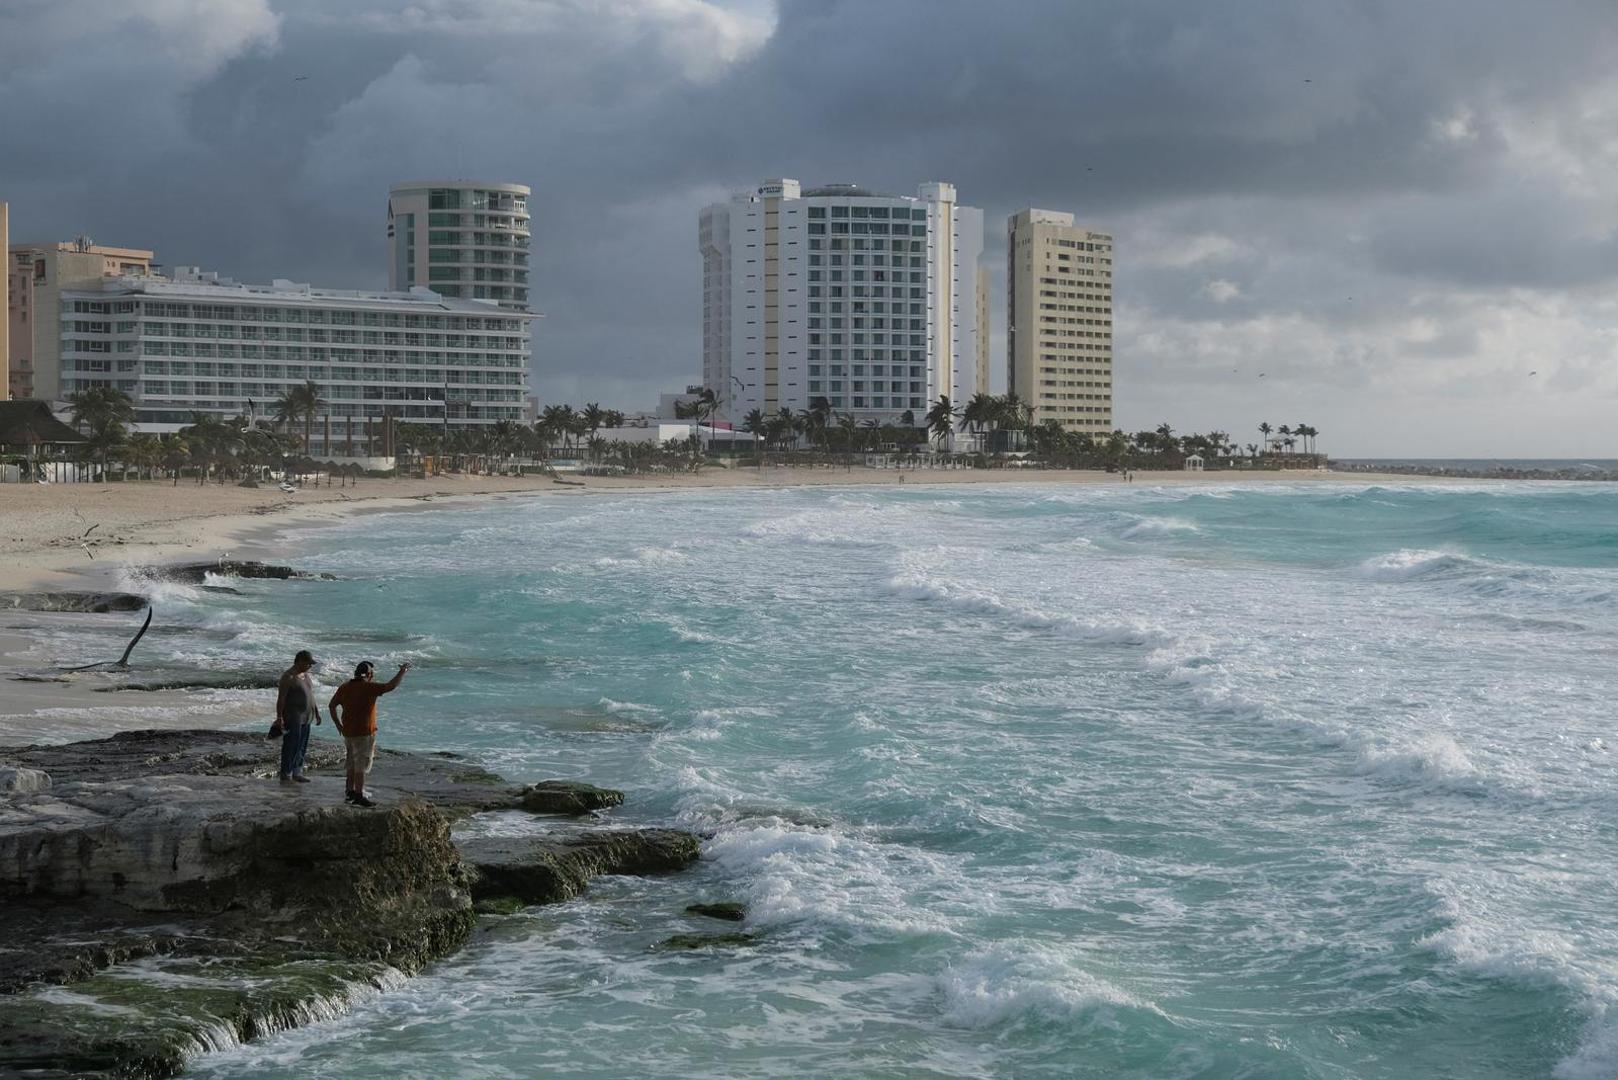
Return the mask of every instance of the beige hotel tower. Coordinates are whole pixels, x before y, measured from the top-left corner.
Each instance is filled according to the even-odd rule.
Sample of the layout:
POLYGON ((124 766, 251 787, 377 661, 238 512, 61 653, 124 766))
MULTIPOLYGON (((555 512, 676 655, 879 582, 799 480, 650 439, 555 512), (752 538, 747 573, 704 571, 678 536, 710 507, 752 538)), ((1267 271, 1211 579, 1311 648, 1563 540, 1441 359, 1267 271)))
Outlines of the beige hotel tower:
POLYGON ((1008 220, 1008 389, 1034 407, 1033 422, 1038 424, 1054 418, 1068 431, 1101 435, 1112 431, 1112 236, 1075 226, 1073 214, 1026 208, 1008 220))

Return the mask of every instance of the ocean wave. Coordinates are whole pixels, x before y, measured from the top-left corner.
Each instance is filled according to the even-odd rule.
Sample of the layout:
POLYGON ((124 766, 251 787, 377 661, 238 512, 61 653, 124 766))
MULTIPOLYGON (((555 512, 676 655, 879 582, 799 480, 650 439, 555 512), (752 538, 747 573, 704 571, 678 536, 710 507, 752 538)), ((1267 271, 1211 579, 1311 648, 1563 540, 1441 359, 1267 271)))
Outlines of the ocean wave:
POLYGON ((1131 515, 1132 522, 1122 529, 1119 535, 1124 539, 1132 540, 1171 537, 1202 533, 1201 527, 1195 523, 1184 519, 1172 517, 1146 517, 1131 515))
POLYGON ((1416 580, 1476 567, 1480 564, 1461 553, 1441 550, 1402 549, 1397 551, 1367 559, 1359 565, 1359 573, 1368 580, 1396 582, 1416 580))
MULTIPOLYGON (((172 580, 158 575, 148 565, 124 564, 114 572, 114 582, 119 590, 138 594, 146 597, 154 607, 160 603, 166 606, 172 604, 195 605, 207 595, 199 586, 172 580)), ((205 575, 204 584, 218 585, 227 583, 212 575, 205 575)))
POLYGON ((1173 641, 1172 636, 1158 628, 1131 622, 1096 622, 1049 612, 1008 600, 994 593, 944 581, 918 570, 889 577, 883 588, 886 593, 900 599, 944 604, 964 612, 1008 618, 1024 629, 1046 630, 1094 642, 1133 645, 1164 645, 1173 641))
POLYGON ((1446 789, 1470 793, 1482 793, 1479 771, 1461 745, 1449 736, 1435 733, 1425 735, 1410 742, 1390 747, 1365 747, 1360 750, 1355 771, 1360 774, 1394 782, 1430 784, 1446 789))
POLYGON ((1554 1066, 1553 1075, 1558 1080, 1606 1080, 1618 1074, 1618 969, 1602 952, 1570 933, 1531 924, 1507 914, 1490 901, 1478 901, 1455 883, 1440 880, 1428 886, 1439 899, 1437 914, 1447 926, 1416 941, 1417 947, 1429 950, 1467 974, 1535 989, 1563 990, 1576 996, 1586 1019, 1577 1047, 1554 1066))
POLYGON ((625 557, 604 556, 594 560, 593 565, 602 568, 622 566, 657 566, 690 562, 689 556, 673 548, 648 546, 641 546, 633 549, 632 555, 625 557))
POLYGON ((949 931, 951 921, 943 914, 911 899, 912 892, 930 893, 939 889, 968 889, 956 866, 942 855, 868 841, 834 828, 809 829, 757 822, 723 829, 705 845, 704 854, 727 877, 744 883, 750 922, 760 926, 805 925, 815 928, 907 934, 949 931))
POLYGON ((943 1022, 960 1028, 983 1029, 1034 1019, 1062 1022, 1120 1008, 1158 1010, 1155 1005, 1082 968, 1077 951, 1010 941, 969 954, 937 977, 943 1022))
POLYGON ((1552 1074, 1555 1080, 1609 1080, 1618 1074, 1618 1003, 1609 1002, 1592 1008, 1592 1014, 1581 1035, 1580 1043, 1572 1053, 1557 1063, 1552 1074))
POLYGON ((748 538, 821 546, 850 546, 863 547, 887 543, 895 528, 912 518, 917 511, 906 505, 897 504, 881 506, 869 502, 843 499, 831 501, 828 507, 765 519, 743 527, 739 532, 748 538))
POLYGON ((1224 662, 1215 655, 1211 643, 1170 638, 1152 651, 1146 659, 1147 668, 1160 672, 1169 684, 1182 687, 1207 711, 1253 719, 1263 717, 1265 710, 1263 704, 1249 698, 1232 686, 1233 679, 1224 662))

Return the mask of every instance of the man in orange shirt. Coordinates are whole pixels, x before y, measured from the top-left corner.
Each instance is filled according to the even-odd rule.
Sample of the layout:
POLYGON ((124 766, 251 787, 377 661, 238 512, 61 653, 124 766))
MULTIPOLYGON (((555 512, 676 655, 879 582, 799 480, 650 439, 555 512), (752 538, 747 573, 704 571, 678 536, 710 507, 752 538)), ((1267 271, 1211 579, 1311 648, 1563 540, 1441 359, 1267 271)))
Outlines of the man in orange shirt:
POLYGON ((385 683, 374 682, 375 665, 368 660, 357 665, 353 678, 339 686, 328 702, 328 712, 337 730, 343 734, 346 748, 347 780, 346 803, 367 808, 377 805, 365 794, 365 779, 374 761, 377 699, 398 687, 411 664, 403 663, 393 678, 385 683))

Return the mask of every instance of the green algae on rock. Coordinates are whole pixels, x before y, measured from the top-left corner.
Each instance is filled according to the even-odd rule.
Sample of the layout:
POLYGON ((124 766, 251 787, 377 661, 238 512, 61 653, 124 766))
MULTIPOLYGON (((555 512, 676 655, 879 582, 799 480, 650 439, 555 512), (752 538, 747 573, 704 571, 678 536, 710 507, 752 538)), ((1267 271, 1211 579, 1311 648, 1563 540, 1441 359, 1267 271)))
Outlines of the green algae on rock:
POLYGON ((696 838, 663 830, 581 830, 567 824, 526 852, 540 868, 525 872, 521 850, 469 859, 452 842, 450 823, 485 811, 523 809, 523 790, 460 757, 388 753, 376 811, 341 805, 341 752, 312 747, 309 784, 289 788, 273 783, 277 748, 251 732, 133 732, 85 743, 0 750, 0 767, 46 778, 31 791, 14 790, 0 807, 0 1052, 0 1076, 173 1077, 195 1055, 340 1014, 461 946, 475 928, 474 885, 486 910, 504 911, 577 894, 598 873, 666 873, 696 859, 696 838), (552 884, 490 896, 483 867, 498 862, 512 878, 552 884))

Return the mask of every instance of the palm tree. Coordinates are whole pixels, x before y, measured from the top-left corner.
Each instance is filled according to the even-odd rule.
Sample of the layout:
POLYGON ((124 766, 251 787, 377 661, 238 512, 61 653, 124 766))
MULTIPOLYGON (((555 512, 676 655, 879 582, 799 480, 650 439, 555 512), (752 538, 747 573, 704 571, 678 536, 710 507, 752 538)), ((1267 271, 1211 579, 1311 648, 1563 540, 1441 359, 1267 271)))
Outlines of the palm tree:
POLYGON ((293 424, 297 421, 299 414, 299 399, 297 387, 285 392, 271 403, 273 425, 279 426, 284 430, 290 432, 293 424))
POLYGON ((838 415, 836 422, 843 437, 845 454, 845 463, 847 470, 851 472, 854 440, 857 429, 857 422, 853 414, 844 412, 838 415))
POLYGON ((162 454, 161 440, 156 435, 136 434, 129 439, 125 460, 127 464, 133 464, 137 471, 137 478, 141 478, 141 470, 146 470, 146 480, 151 478, 150 471, 160 463, 162 454))
POLYGON ((1283 448, 1290 450, 1292 442, 1290 438, 1292 433, 1290 428, 1286 425, 1281 425, 1276 429, 1276 433, 1281 437, 1277 442, 1281 444, 1283 448))
POLYGON ((73 425, 81 430, 86 429, 92 433, 116 425, 121 429, 135 420, 134 404, 125 392, 109 386, 95 386, 73 393, 69 398, 73 425))
POLYGON ((543 454, 548 458, 555 439, 565 434, 569 423, 567 414, 570 410, 562 404, 552 404, 546 406, 534 426, 535 433, 540 442, 543 454))
POLYGON ((163 465, 172 471, 174 486, 177 487, 183 468, 191 461, 190 443, 182 436, 177 434, 164 438, 163 465))
POLYGON ((1178 448, 1178 443, 1174 435, 1172 427, 1167 421, 1157 427, 1153 433, 1156 437, 1156 444, 1160 452, 1167 453, 1174 453, 1178 448))
POLYGON ((592 402, 587 404, 581 411, 581 415, 587 435, 593 436, 604 425, 605 417, 605 412, 598 403, 592 402))
POLYGON ((199 486, 205 483, 212 466, 228 461, 240 441, 241 433, 211 413, 192 412, 192 424, 180 430, 190 446, 192 459, 199 464, 199 486))
POLYGON ((1263 448, 1265 453, 1269 452, 1270 435, 1275 430, 1267 421, 1262 423, 1257 427, 1263 438, 1263 448))
POLYGON ((94 386, 74 393, 70 397, 72 421, 75 427, 88 430, 89 439, 82 451, 88 459, 100 462, 103 479, 107 476, 109 458, 112 453, 122 448, 127 434, 127 425, 135 421, 135 411, 131 399, 122 391, 109 386, 94 386))
POLYGON ((278 423, 285 417, 285 422, 300 418, 304 421, 303 448, 305 456, 310 453, 312 441, 312 425, 315 418, 328 403, 321 397, 320 386, 310 379, 300 386, 292 388, 284 397, 275 403, 278 423))
POLYGON ((696 417, 700 425, 705 415, 709 430, 709 437, 710 447, 712 442, 713 418, 720 400, 715 391, 708 387, 703 387, 693 403, 696 410, 696 417))
POLYGON ((927 428, 941 449, 945 441, 953 431, 955 419, 959 412, 951 402, 948 396, 941 395, 926 414, 925 419, 927 428))
POLYGON ((491 426, 487 434, 490 447, 493 453, 503 461, 514 453, 520 443, 519 425, 509 420, 500 420, 491 426))
POLYGON ((761 409, 755 408, 747 413, 743 419, 742 430, 753 435, 754 441, 755 458, 760 469, 764 466, 760 443, 760 438, 767 430, 768 424, 761 409))
POLYGON ((861 444, 862 450, 875 450, 880 445, 885 425, 874 417, 864 421, 862 425, 862 435, 861 444))
POLYGON ((811 397, 809 407, 802 415, 803 430, 808 434, 812 445, 818 445, 824 450, 827 444, 827 433, 833 418, 833 412, 829 398, 822 396, 811 397))
POLYGON ((974 394, 960 411, 960 429, 971 431, 977 440, 978 449, 982 449, 981 433, 984 427, 994 424, 999 407, 999 400, 988 394, 979 392, 974 394))

